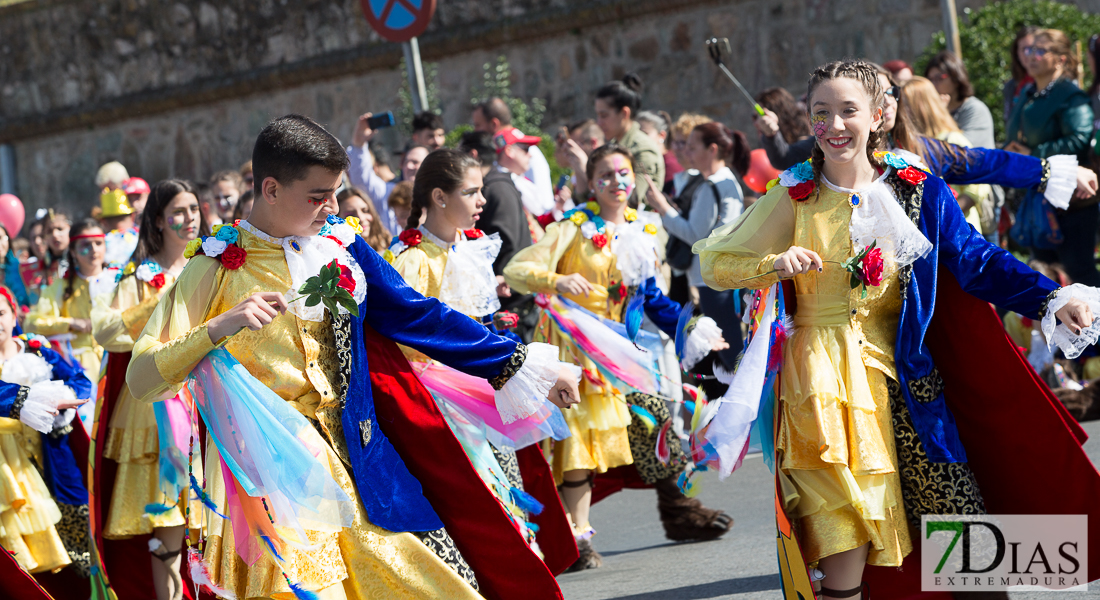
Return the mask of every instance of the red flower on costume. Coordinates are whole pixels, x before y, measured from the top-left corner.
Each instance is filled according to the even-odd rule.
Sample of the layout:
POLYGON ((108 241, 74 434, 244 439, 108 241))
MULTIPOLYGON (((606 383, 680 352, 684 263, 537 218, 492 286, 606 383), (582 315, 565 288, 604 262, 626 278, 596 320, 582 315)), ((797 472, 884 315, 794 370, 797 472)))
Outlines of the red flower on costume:
POLYGON ((468 240, 475 240, 481 238, 485 236, 484 232, 478 229, 471 229, 463 230, 463 233, 468 240))
POLYGON ((220 256, 222 266, 228 269, 235 270, 240 268, 245 262, 247 256, 247 252, 235 244, 229 244, 220 256))
POLYGON ((494 322, 494 326, 498 329, 513 329, 518 326, 519 321, 519 317, 517 314, 505 311, 500 311, 495 314, 493 318, 494 322))
POLYGON ((788 193, 790 198, 797 201, 807 198, 814 189, 814 185, 813 181, 807 181, 798 184, 788 189, 788 193))
POLYGON ((606 234, 600 233, 596 233, 591 239, 592 243, 598 248, 602 249, 603 247, 607 245, 608 241, 606 234))
POLYGON ((352 275, 350 268, 334 260, 333 262, 339 267, 341 273, 339 279, 338 286, 346 290, 349 294, 353 294, 356 288, 356 283, 352 275))
POLYGON ((536 217, 536 220, 540 226, 544 229, 556 221, 555 217, 552 211, 536 217))
POLYGON ((862 262, 862 269, 859 276, 865 285, 874 286, 880 286, 883 280, 884 264, 880 247, 875 247, 867 253, 862 262))
POLYGON ((927 174, 922 171, 911 166, 909 166, 897 172, 899 177, 909 183, 915 185, 919 184, 927 178, 927 174))
POLYGON ((408 229, 401 232, 398 236, 399 240, 407 246, 412 247, 420 244, 422 240, 422 235, 420 231, 416 229, 408 229))
POLYGON ((33 339, 27 342, 27 346, 33 350, 39 350, 41 347, 41 343, 38 339, 33 339))
POLYGON ((155 288, 159 290, 164 286, 166 282, 165 277, 163 273, 158 273, 153 276, 149 283, 155 288))

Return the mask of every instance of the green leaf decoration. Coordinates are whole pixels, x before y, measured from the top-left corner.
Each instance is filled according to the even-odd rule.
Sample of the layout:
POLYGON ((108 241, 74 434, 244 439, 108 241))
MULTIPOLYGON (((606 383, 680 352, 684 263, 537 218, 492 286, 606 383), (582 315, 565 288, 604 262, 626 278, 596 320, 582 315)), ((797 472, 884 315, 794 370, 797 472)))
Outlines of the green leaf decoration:
POLYGON ((312 294, 307 297, 305 302, 305 306, 310 307, 316 306, 316 305, 320 304, 321 300, 321 296, 318 294, 312 294))

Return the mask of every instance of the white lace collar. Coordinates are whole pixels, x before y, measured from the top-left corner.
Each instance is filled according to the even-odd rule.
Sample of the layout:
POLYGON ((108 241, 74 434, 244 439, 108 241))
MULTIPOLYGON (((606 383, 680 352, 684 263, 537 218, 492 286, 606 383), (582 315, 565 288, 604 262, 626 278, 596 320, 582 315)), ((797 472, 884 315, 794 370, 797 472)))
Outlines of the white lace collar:
MULTIPOLYGON (((424 225, 420 225, 418 229, 422 234, 426 238, 434 244, 443 249, 448 249, 455 245, 455 242, 448 242, 436 236, 427 229, 424 225)), ((460 232, 457 233, 460 241, 465 240, 465 236, 460 232)))
POLYGON ((829 188, 840 193, 849 195, 849 204, 853 207, 849 227, 853 256, 874 242, 881 248, 888 268, 898 268, 911 264, 932 250, 932 244, 905 213, 892 188, 885 181, 892 171, 889 167, 872 184, 858 190, 837 186, 828 181, 822 173, 822 182, 829 188))
MULTIPOLYGON (((289 303, 289 311, 302 319, 312 321, 325 321, 325 305, 305 306, 305 300, 298 291, 309 278, 319 274, 322 268, 334 261, 349 270, 355 287, 350 292, 358 305, 365 300, 367 286, 365 275, 355 259, 346 249, 346 244, 336 241, 349 238, 354 241, 354 231, 349 232, 342 229, 351 227, 343 222, 326 225, 332 234, 328 235, 274 237, 259 230, 247 221, 243 220, 235 226, 244 230, 262 240, 282 247, 292 282, 292 288, 284 294, 289 303)), ((341 314, 347 314, 347 310, 341 306, 339 310, 341 314)))

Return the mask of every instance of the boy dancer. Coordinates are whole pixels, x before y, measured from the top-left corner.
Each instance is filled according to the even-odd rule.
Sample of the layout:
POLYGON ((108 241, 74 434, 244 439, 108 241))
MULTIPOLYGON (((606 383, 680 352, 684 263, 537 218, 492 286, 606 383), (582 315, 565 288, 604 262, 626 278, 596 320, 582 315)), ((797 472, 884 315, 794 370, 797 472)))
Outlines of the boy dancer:
MULTIPOLYGON (((294 596, 289 583, 325 598, 478 598, 478 589, 487 597, 561 598, 552 574, 530 549, 466 459, 432 401, 393 342, 401 342, 461 371, 490 380, 497 392, 497 405, 503 412, 523 413, 533 395, 541 393, 564 407, 578 400, 573 372, 557 361, 557 349, 546 345, 524 346, 490 333, 475 321, 411 290, 388 264, 336 217, 335 192, 349 160, 337 140, 312 120, 295 114, 272 121, 259 135, 252 155, 257 202, 248 221, 225 227, 201 242, 202 255, 191 260, 172 289, 165 294, 136 344, 127 379, 134 396, 151 402, 173 395, 192 370, 220 342, 252 375, 307 418, 321 433, 326 446, 320 458, 342 490, 355 501, 352 525, 335 531, 306 529, 307 544, 284 544, 278 559, 268 553, 247 562, 235 553, 234 526, 212 516, 201 567, 213 585, 238 598, 294 596), (359 316, 319 311, 282 295, 289 289, 291 296, 331 258, 348 269, 340 282, 357 300, 359 316)), ((226 486, 233 487, 215 447, 208 445, 205 490, 221 515, 227 515, 226 486)))

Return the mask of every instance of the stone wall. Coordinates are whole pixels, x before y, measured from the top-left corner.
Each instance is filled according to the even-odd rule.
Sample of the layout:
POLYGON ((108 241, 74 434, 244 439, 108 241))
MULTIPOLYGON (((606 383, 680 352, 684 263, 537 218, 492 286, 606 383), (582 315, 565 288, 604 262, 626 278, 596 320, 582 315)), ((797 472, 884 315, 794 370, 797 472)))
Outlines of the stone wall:
MULTIPOLYGON (((91 182, 98 164, 115 159, 151 182, 167 177, 204 178, 248 160, 255 135, 270 118, 291 112, 310 115, 346 141, 358 113, 398 108, 400 46, 379 41, 366 25, 356 1, 279 0, 159 3, 152 0, 40 0, 0 9, 0 141, 14 144, 17 166, 17 192, 30 210, 47 205, 86 210, 97 196, 91 182)), ((492 0, 480 3, 442 0, 434 23, 420 43, 424 60, 438 64, 440 104, 448 128, 468 121, 470 90, 480 82, 483 64, 501 54, 510 60, 515 94, 544 99, 548 107, 544 129, 591 113, 595 88, 632 70, 647 82, 644 108, 703 112, 751 133, 751 110, 706 56, 703 41, 710 36, 729 36, 735 52, 730 66, 752 93, 777 84, 799 92, 811 67, 834 58, 861 56, 880 61, 896 58, 914 59, 941 24, 938 0, 739 0, 716 3, 705 0, 492 0)))

